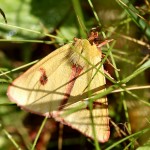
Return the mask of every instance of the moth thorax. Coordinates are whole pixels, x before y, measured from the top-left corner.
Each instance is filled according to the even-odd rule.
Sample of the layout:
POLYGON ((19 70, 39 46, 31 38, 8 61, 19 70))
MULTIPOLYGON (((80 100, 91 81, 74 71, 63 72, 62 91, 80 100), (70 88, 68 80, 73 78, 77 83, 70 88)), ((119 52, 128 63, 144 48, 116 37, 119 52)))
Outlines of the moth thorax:
POLYGON ((70 62, 75 65, 78 65, 82 67, 86 66, 88 64, 88 60, 85 59, 89 59, 84 56, 82 55, 84 54, 79 54, 75 52, 71 52, 73 53, 70 55, 70 62))
POLYGON ((98 60, 96 59, 100 60, 101 58, 100 53, 97 48, 96 45, 91 45, 88 40, 82 39, 84 40, 78 39, 71 48, 70 51, 69 56, 68 54, 70 62, 76 65, 78 65, 82 67, 86 66, 87 65, 93 64, 94 63, 95 65, 95 60, 98 60))

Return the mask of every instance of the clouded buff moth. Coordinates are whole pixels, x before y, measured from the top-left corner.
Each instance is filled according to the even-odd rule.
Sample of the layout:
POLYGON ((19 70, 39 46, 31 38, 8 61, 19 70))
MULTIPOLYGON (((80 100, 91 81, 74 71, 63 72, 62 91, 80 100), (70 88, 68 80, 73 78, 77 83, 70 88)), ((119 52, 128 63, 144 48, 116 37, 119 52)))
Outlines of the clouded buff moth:
POLYGON ((56 120, 73 128, 76 129, 85 135, 93 139, 94 139, 93 130, 93 125, 96 132, 96 137, 99 142, 104 142, 108 141, 110 133, 109 124, 108 109, 107 98, 105 97, 99 99, 94 101, 92 105, 93 106, 92 111, 89 107, 89 102, 91 97, 105 90, 105 85, 106 83, 104 75, 101 73, 104 73, 103 64, 100 68, 102 56, 100 48, 103 45, 108 42, 97 44, 95 41, 96 37, 92 39, 75 39, 73 43, 67 44, 59 48, 44 58, 12 82, 8 89, 8 93, 7 94, 10 100, 14 102, 19 106, 27 111, 41 115, 52 117, 56 120))

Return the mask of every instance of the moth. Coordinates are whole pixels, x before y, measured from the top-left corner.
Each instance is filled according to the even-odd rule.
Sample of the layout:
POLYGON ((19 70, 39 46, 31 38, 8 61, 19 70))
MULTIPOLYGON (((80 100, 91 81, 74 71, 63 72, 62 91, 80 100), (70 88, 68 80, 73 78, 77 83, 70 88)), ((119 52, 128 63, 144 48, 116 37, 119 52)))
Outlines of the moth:
POLYGON ((91 31, 90 35, 88 39, 79 39, 75 38, 73 43, 67 44, 57 49, 44 58, 16 79, 9 85, 7 94, 10 100, 15 103, 22 108, 30 112, 45 116, 52 117, 56 120, 75 129, 79 131, 88 137, 93 139, 97 138, 99 142, 104 142, 108 141, 110 134, 108 108, 107 98, 103 97, 91 102, 92 97, 99 93, 105 91, 105 86, 106 82, 104 74, 104 69, 101 63, 102 59, 102 54, 101 47, 110 41, 108 40, 100 43, 98 39, 98 32, 91 31), (89 104, 92 104, 92 109, 90 109, 89 104))

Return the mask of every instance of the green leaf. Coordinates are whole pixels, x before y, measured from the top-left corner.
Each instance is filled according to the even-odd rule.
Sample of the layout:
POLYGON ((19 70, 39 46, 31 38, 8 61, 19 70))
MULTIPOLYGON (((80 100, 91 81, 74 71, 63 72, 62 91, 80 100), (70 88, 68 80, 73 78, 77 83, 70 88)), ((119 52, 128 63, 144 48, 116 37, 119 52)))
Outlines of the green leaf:
MULTIPOLYGON (((48 32, 52 32, 63 20, 61 19, 68 19, 66 16, 71 8, 71 4, 72 4, 70 0, 63 0, 59 1, 45 0, 40 1, 32 0, 23 0, 25 1, 15 0, 12 1, 8 0, 1 0, 1 7, 5 13, 6 17, 7 17, 8 25, 11 25, 16 26, 41 32, 42 34, 45 30, 48 32)), ((40 36, 37 34, 31 34, 31 32, 28 32, 23 30, 19 30, 15 28, 12 28, 12 26, 8 26, 5 24, 0 24, 1 35, 7 39, 15 38, 32 39, 39 37, 40 36)))
POLYGON ((137 148, 137 150, 150 150, 150 143, 146 145, 144 145, 142 146, 137 148))

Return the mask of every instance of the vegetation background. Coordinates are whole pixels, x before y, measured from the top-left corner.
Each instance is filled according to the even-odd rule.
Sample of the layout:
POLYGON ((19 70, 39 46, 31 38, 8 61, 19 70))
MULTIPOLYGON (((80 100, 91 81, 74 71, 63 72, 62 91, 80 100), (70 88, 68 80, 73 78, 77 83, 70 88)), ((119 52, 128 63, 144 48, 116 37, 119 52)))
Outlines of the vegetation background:
POLYGON ((97 0, 63 0, 59 1, 47 0, 38 1, 34 0, 1 0, 0 8, 2 9, 7 19, 8 24, 5 24, 2 11, 0 17, 0 103, 0 150, 9 149, 7 150, 20 149, 44 149, 80 149, 84 150, 99 149, 103 149, 107 150, 112 149, 134 149, 143 150, 150 149, 150 74, 150 44, 150 2, 147 0, 107 0, 103 1, 97 0), (106 55, 109 53, 109 58, 114 67, 120 69, 109 70, 111 75, 114 79, 114 83, 110 83, 106 93, 108 98, 109 106, 109 112, 111 120, 110 126, 111 130, 111 136, 109 141, 103 144, 94 142, 78 132, 66 126, 63 126, 52 119, 45 120, 44 117, 31 114, 22 110, 8 100, 6 93, 8 86, 17 76, 23 72, 38 59, 43 57, 67 42, 72 41, 74 37, 83 38, 87 38, 86 31, 90 31, 91 27, 99 26, 104 39, 115 39, 111 47, 111 51, 105 48, 103 50, 106 55), (120 86, 120 90, 116 91, 120 86))

